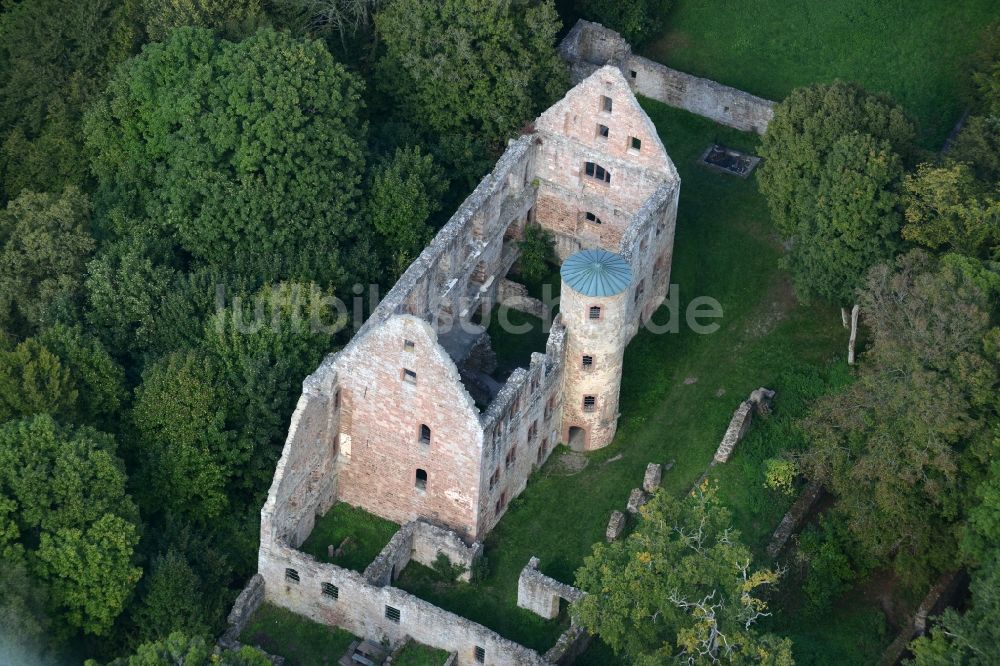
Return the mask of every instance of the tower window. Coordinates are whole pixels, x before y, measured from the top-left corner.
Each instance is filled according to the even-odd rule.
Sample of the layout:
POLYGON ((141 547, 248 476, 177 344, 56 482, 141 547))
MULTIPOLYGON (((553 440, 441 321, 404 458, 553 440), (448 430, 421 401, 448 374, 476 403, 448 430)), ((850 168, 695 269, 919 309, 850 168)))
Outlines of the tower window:
POLYGON ((285 580, 298 584, 300 581, 300 577, 298 571, 294 569, 290 568, 285 568, 285 580))
POLYGON ((474 655, 476 663, 485 663, 485 649, 480 646, 475 646, 474 651, 474 655))
POLYGON ((417 373, 409 369, 403 369, 402 376, 403 381, 408 383, 415 384, 417 380, 417 373))
POLYGON ((603 167, 593 162, 585 162, 585 174, 589 177, 602 182, 610 183, 611 179, 610 173, 603 167))
POLYGON ((602 220, 593 213, 588 211, 585 214, 585 219, 588 221, 598 225, 602 225, 602 220))
POLYGON ((420 426, 419 443, 423 445, 429 445, 431 441, 431 429, 425 424, 421 424, 420 426))
POLYGON ((588 315, 589 319, 593 320, 597 320, 601 319, 601 306, 591 306, 589 309, 589 313, 588 315))
POLYGON ((400 610, 394 607, 387 605, 385 607, 385 617, 391 621, 395 623, 399 623, 401 615, 400 610))
POLYGON ((415 476, 415 487, 419 490, 426 490, 427 484, 427 473, 425 470, 417 468, 415 476))
POLYGON ((613 102, 611 98, 606 96, 601 96, 601 108, 603 112, 611 113, 613 109, 613 102))
POLYGON ((641 139, 634 137, 630 137, 630 149, 637 152, 641 150, 641 139))
POLYGON ((630 76, 633 80, 637 79, 637 72, 634 70, 630 70, 630 76))
POLYGON ((339 588, 331 583, 323 582, 321 586, 323 595, 330 597, 333 599, 339 599, 339 588))
POLYGON ((413 341, 406 339, 408 340, 404 340, 404 350, 408 352, 410 352, 414 351, 415 347, 415 343, 413 341))
POLYGON ((609 127, 603 124, 597 124, 597 135, 602 138, 609 139, 609 127))
POLYGON ((591 369, 593 366, 593 357, 590 355, 583 355, 581 364, 584 369, 591 369))
POLYGON ((591 412, 595 411, 596 405, 596 397, 592 395, 588 395, 583 397, 583 412, 591 412))

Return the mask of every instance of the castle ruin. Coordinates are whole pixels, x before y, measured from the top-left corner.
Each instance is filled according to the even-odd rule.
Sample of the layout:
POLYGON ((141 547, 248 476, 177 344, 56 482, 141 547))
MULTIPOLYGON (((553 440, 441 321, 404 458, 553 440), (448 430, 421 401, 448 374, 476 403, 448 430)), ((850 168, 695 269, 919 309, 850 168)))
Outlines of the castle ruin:
POLYGON ((495 166, 386 295, 351 341, 306 378, 262 514, 258 574, 266 600, 360 635, 397 640, 403 631, 420 641, 457 652, 459 663, 481 663, 483 654, 493 655, 487 663, 550 663, 538 655, 451 613, 447 630, 428 635, 442 611, 390 585, 398 562, 431 558, 441 548, 459 562, 472 557, 464 549, 487 534, 560 441, 579 451, 608 446, 616 432, 623 351, 644 320, 661 304, 668 290, 680 179, 657 134, 619 67, 605 66, 595 70, 537 118, 530 130, 511 142, 495 166), (493 386, 472 361, 490 339, 476 317, 512 287, 508 277, 526 226, 535 224, 552 232, 562 267, 561 301, 543 352, 532 353, 530 363, 493 386), (340 500, 406 526, 406 553, 370 577, 318 562, 296 550, 312 531, 315 520, 340 500), (350 607, 335 602, 329 590, 356 596, 350 607))

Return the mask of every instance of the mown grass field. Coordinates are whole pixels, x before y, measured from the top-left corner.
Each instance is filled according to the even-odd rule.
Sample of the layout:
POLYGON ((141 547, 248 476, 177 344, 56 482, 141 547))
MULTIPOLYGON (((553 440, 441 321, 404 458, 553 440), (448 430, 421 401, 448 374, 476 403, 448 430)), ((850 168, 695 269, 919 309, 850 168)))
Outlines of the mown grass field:
POLYGON ((1000 17, 996 0, 833 0, 792 2, 785 0, 677 0, 667 17, 667 29, 641 51, 650 58, 689 73, 713 79, 770 99, 782 100, 794 87, 839 79, 861 82, 868 90, 890 93, 920 124, 922 142, 929 148, 938 148, 963 111, 963 72, 970 54, 976 50, 981 30, 1000 17))
MULTIPOLYGON (((708 295, 722 303, 724 315, 717 333, 697 336, 682 324, 677 334, 655 335, 643 330, 626 350, 618 436, 609 448, 587 455, 587 467, 568 475, 559 458, 567 453, 561 449, 533 479, 486 541, 489 572, 478 585, 447 584, 425 568, 408 566, 397 585, 462 614, 536 649, 547 650, 567 623, 566 617, 548 623, 516 607, 516 577, 531 555, 539 556, 543 572, 569 583, 594 542, 602 539, 610 510, 623 507, 631 488, 639 485, 647 462, 676 463, 663 479, 666 492, 683 493, 704 472, 736 406, 751 390, 763 385, 778 391, 774 416, 758 425, 729 464, 712 473, 748 542, 759 552, 791 500, 764 488, 762 463, 784 448, 800 446, 792 434, 791 419, 805 409, 809 400, 850 380, 841 357, 847 340, 834 309, 799 306, 777 262, 781 251, 753 177, 749 181, 715 173, 695 164, 700 152, 713 140, 753 150, 757 137, 728 130, 695 116, 644 99, 644 103, 683 179, 671 282, 679 286, 680 314, 693 297, 708 295)), ((800 631, 811 652, 821 644, 833 663, 845 656, 874 659, 883 641, 876 624, 853 622, 853 615, 843 618, 845 632, 865 627, 858 639, 865 649, 846 652, 835 647, 840 609, 834 616, 817 619, 816 632, 800 631), (831 632, 820 631, 821 622, 834 626, 831 632)), ((584 663, 616 663, 613 655, 598 643, 584 658, 584 663)), ((655 321, 667 317, 662 308, 655 321)))

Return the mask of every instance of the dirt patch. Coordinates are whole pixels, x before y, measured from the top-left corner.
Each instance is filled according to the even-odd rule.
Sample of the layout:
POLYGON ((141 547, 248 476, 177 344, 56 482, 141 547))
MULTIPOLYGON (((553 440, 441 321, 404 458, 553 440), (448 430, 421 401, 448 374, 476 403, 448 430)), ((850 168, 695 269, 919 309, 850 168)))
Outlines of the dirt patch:
POLYGON ((548 472, 549 474, 557 476, 571 476, 579 473, 589 465, 590 459, 581 453, 571 451, 564 454, 554 461, 548 472))
POLYGON ((785 277, 772 284, 757 313, 749 319, 745 331, 746 336, 751 339, 762 338, 772 331, 777 324, 787 318, 790 311, 799 304, 790 280, 785 277))

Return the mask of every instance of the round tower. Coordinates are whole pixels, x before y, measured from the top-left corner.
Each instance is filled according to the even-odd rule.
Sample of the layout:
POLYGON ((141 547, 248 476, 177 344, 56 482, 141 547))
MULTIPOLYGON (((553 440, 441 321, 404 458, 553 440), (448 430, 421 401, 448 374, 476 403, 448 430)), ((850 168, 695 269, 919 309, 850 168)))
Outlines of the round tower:
POLYGON ((560 314, 566 329, 562 432, 563 439, 573 450, 594 450, 610 444, 616 431, 623 353, 628 340, 629 293, 633 278, 631 267, 621 256, 601 249, 580 251, 568 258, 561 267, 560 314))

